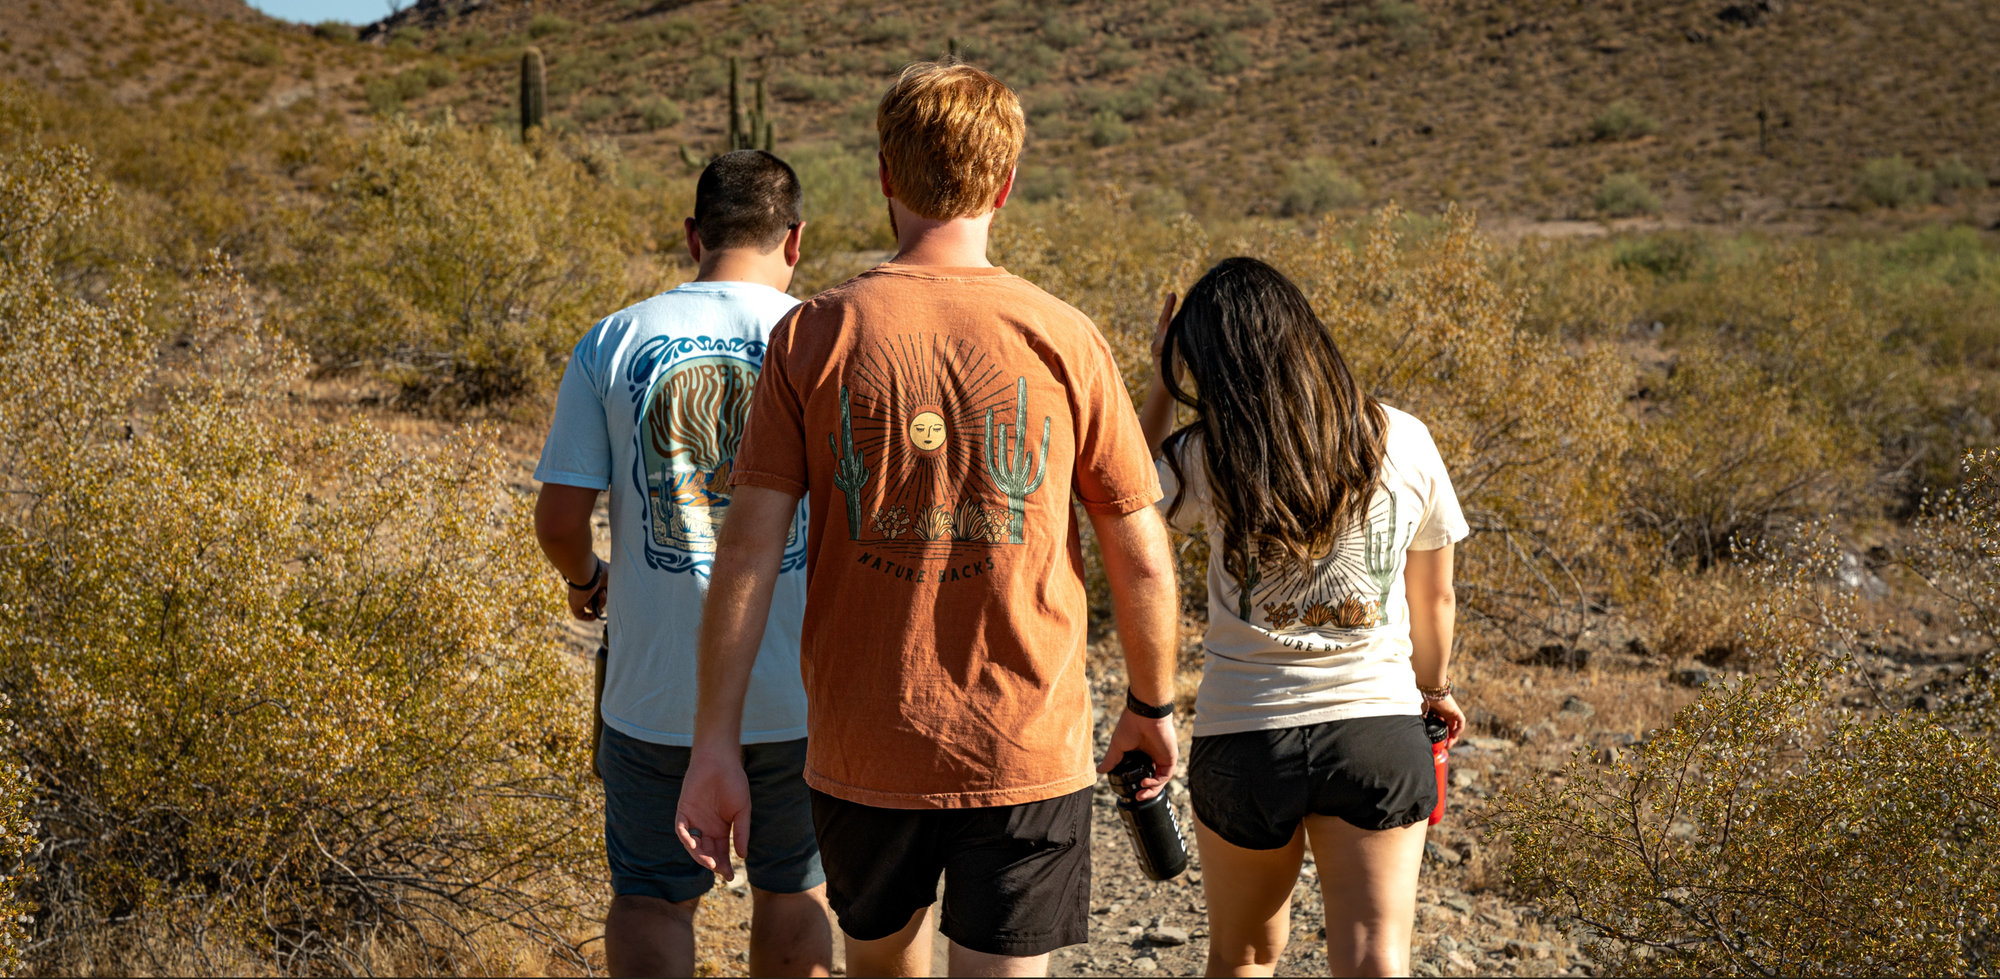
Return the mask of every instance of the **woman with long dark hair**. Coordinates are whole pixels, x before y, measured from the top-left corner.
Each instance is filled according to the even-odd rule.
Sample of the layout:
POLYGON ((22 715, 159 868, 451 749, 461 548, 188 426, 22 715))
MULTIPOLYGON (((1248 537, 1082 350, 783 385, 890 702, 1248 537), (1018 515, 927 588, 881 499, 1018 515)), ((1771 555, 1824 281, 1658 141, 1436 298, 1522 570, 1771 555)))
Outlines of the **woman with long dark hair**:
POLYGON ((1154 344, 1156 371, 1140 420, 1157 458, 1168 521, 1186 533, 1203 526, 1210 549, 1204 671, 1197 698, 1189 778, 1210 921, 1209 975, 1270 975, 1290 934, 1290 897, 1310 845, 1322 883, 1328 960, 1334 975, 1407 975, 1419 864, 1437 789, 1424 714, 1441 717, 1454 741, 1464 724, 1446 675, 1454 621, 1451 554, 1468 531, 1440 455, 1423 423, 1368 396, 1356 382, 1329 331, 1293 282, 1260 260, 1233 257, 1212 268, 1192 287, 1178 313, 1169 295, 1154 344), (1176 402, 1192 409, 1194 421, 1170 434, 1176 402))

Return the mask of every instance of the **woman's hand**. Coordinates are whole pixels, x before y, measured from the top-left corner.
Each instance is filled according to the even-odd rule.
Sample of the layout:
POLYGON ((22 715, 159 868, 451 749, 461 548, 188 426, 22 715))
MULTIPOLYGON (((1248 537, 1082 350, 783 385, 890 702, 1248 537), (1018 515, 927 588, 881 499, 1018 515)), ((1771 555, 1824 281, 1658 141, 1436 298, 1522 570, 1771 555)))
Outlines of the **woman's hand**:
POLYGON ((1426 714, 1434 714, 1446 722, 1448 731, 1445 743, 1447 750, 1458 743, 1466 723, 1465 717, 1454 697, 1448 696, 1440 700, 1426 701, 1424 707, 1426 714))
POLYGON ((1175 412, 1174 401, 1165 388, 1162 361, 1166 333, 1175 311, 1177 296, 1170 292, 1165 297, 1151 348, 1155 372, 1148 386, 1147 394, 1139 412, 1140 425, 1153 457, 1160 457, 1162 443, 1172 430, 1175 412))

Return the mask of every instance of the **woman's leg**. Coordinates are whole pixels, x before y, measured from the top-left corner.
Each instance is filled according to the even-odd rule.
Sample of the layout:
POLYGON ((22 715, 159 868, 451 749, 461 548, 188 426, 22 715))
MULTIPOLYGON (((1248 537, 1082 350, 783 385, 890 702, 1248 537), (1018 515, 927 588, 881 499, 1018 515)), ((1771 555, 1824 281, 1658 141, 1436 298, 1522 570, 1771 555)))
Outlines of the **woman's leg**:
MULTIPOLYGON (((1322 887, 1328 960, 1331 974, 1353 976, 1407 976, 1419 871, 1427 826, 1423 820, 1401 828, 1376 831, 1362 830, 1337 817, 1314 815, 1305 817, 1303 829, 1314 853, 1322 887)), ((1204 874, 1208 864, 1204 850, 1204 874)))
POLYGON ((1210 933, 1206 975, 1213 976, 1272 976, 1289 934, 1291 892, 1297 882, 1304 853, 1304 832, 1296 832, 1287 844, 1274 850, 1255 850, 1234 846, 1196 818, 1195 826, 1210 933))

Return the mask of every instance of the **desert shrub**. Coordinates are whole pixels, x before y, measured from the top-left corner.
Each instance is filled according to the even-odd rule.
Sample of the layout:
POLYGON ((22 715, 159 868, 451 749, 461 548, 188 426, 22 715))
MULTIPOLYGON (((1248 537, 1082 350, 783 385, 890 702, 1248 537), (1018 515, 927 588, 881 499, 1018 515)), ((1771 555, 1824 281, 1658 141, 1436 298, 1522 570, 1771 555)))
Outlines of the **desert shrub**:
POLYGON ((1208 68, 1211 73, 1220 76, 1238 74, 1255 64, 1247 38, 1238 33, 1230 31, 1206 39, 1204 45, 1208 68))
POLYGON ((640 118, 643 125, 649 132, 672 127, 681 122, 684 117, 683 110, 677 102, 663 96, 655 96, 644 101, 640 107, 640 118))
POLYGON ((595 95, 584 99, 578 107, 578 116, 583 122, 590 123, 600 122, 618 111, 618 102, 609 96, 595 95))
POLYGON ((1021 167, 1016 182, 1016 192, 1023 201, 1032 203, 1041 202, 1068 196, 1074 188, 1075 173, 1067 167, 1054 167, 1032 164, 1021 167))
POLYGON ((49 219, 13 236, 0 275, 0 533, 0 678, 47 842, 29 896, 39 905, 37 969, 62 972, 118 921, 150 921, 204 955, 241 945, 279 971, 355 971, 378 941, 413 941, 442 969, 492 969, 468 958, 484 929, 521 929, 565 955, 573 873, 593 862, 592 799, 582 687, 559 659, 558 604, 530 542, 528 505, 511 490, 491 432, 470 432, 422 458, 365 426, 324 424, 287 406, 305 361, 259 325, 258 301, 227 264, 215 259, 182 303, 153 315, 149 294, 128 275, 98 302, 76 296, 54 277, 41 249, 52 230, 85 217, 102 195, 86 174, 87 157, 28 145, 0 155, 0 214, 24 201, 49 219), (21 161, 62 161, 39 172, 21 161))
POLYGON ((314 35, 322 39, 340 42, 354 42, 357 38, 357 33, 353 26, 339 21, 328 20, 321 22, 314 26, 313 31, 314 35))
POLYGON ((1669 233, 1620 238, 1614 248, 1614 262, 1618 268, 1642 271, 1660 278, 1685 279, 1709 259, 1709 251, 1706 241, 1698 235, 1687 233, 1669 233))
POLYGON ((33 787, 28 771, 13 759, 14 747, 21 743, 18 727, 11 719, 12 703, 0 695, 0 740, 9 746, 8 757, 0 761, 0 974, 16 975, 23 974, 23 954, 29 946, 31 917, 37 908, 26 893, 37 878, 30 861, 43 851, 39 838, 40 827, 32 815, 33 787))
POLYGON ((527 29, 530 38, 540 39, 554 35, 566 33, 573 29, 575 25, 571 21, 552 13, 538 13, 530 19, 527 29))
POLYGON ((1623 141, 1657 133, 1658 121, 1644 112, 1632 100, 1620 99, 1611 103, 1592 119, 1590 128, 1593 138, 1600 140, 1623 141))
POLYGON ((283 61, 283 51, 270 41, 257 41, 245 46, 239 53, 238 58, 245 63, 259 67, 271 67, 283 61))
POLYGON ((1630 324, 1639 312, 1638 292, 1611 252, 1591 244, 1570 240, 1530 238, 1510 248, 1495 250, 1491 272, 1501 284, 1525 296, 1521 324, 1525 329, 1572 339, 1612 335, 1630 324))
POLYGON ((1210 107, 1220 101, 1224 92, 1210 84, 1200 72, 1190 67, 1182 66, 1171 70, 1160 79, 1158 87, 1160 94, 1172 100, 1174 111, 1178 113, 1187 113, 1210 107))
POLYGON ((319 358, 322 370, 368 370, 399 386, 410 403, 445 408, 501 400, 551 387, 571 344, 585 326, 632 298, 623 265, 636 248, 626 200, 585 165, 583 145, 554 140, 519 146, 498 133, 476 133, 448 125, 424 126, 404 120, 385 125, 361 146, 355 167, 336 183, 325 203, 289 212, 294 252, 273 274, 292 302, 289 330, 319 358))
POLYGON ((852 76, 820 76, 786 72, 773 83, 772 94, 781 99, 806 102, 839 102, 872 87, 868 79, 852 76))
POLYGON ((1620 218, 1659 213, 1663 202, 1640 175, 1627 172, 1609 174, 1604 179, 1594 198, 1594 205, 1610 217, 1620 218))
POLYGON ((1129 124, 1116 112, 1105 110, 1094 114, 1089 123, 1087 134, 1091 145, 1101 148, 1120 144, 1129 141, 1135 134, 1133 127, 1129 124))
POLYGON ((917 28, 915 23, 907 17, 896 16, 876 17, 862 25, 858 33, 862 40, 872 43, 907 43, 915 36, 917 28))
POLYGON ((1065 50, 1082 44, 1088 41, 1091 35, 1089 27, 1081 22, 1052 15, 1044 19, 1040 26, 1040 34, 1046 43, 1057 50, 1065 50))
POLYGON ((1403 0, 1378 0, 1369 11, 1370 17, 1377 23, 1391 28, 1416 26, 1424 23, 1425 15, 1422 9, 1414 3, 1403 0))
POLYGON ((667 45, 678 45, 684 43, 699 33, 698 25, 692 20, 682 17, 672 17, 659 22, 652 29, 653 35, 667 45))
POLYGON ((1915 541, 1906 549, 1902 560, 1930 587, 1950 602, 1962 625, 1986 636, 1991 644, 1969 664, 1963 698, 1946 707, 1952 720, 1978 737, 2000 733, 2000 633, 2000 450, 1989 449, 1965 455, 1961 461, 1967 479, 1961 486, 1929 498, 1914 525, 1915 541))
POLYGON ((1351 206, 1362 200, 1364 192, 1359 183, 1348 177, 1330 161, 1319 157, 1309 157, 1287 165, 1279 193, 1280 213, 1290 216, 1316 216, 1327 211, 1351 206))
POLYGON ((1573 760, 1558 779, 1529 779, 1506 798, 1502 825, 1512 830, 1513 880, 1558 920, 1572 922, 1610 971, 1625 974, 1697 975, 1958 974, 1985 969, 1973 946, 1991 922, 1979 909, 1999 903, 2000 763, 1989 740, 1959 736, 1921 712, 1842 710, 1838 697, 1871 686, 1841 650, 1857 646, 1851 608, 1821 587, 1836 569, 1838 550, 1821 543, 1773 558, 1764 605, 1742 637, 1769 671, 1714 689, 1609 767, 1573 760))
POLYGON ((1864 163, 1857 177, 1857 187, 1864 201, 1877 206, 1899 209, 1927 204, 1934 198, 1935 184, 1932 174, 1917 167, 1899 154, 1894 156, 1873 158, 1864 163))
POLYGON ((1965 163, 1960 155, 1953 155, 1938 161, 1932 172, 1937 191, 1949 191, 1979 189, 1985 187, 1987 183, 1984 173, 1965 163))
POLYGON ((1142 60, 1137 53, 1133 51, 1131 43, 1123 37, 1114 35, 1107 40, 1096 56, 1096 72, 1101 75, 1117 74, 1135 66, 1142 60))

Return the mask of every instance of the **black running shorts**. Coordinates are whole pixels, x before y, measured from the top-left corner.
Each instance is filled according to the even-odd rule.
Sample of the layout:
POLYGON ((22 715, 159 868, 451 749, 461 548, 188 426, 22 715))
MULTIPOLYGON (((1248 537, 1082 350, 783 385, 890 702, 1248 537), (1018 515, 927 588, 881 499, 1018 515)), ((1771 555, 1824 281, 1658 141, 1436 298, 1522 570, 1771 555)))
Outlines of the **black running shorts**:
POLYGON ((1437 800, 1434 764, 1421 716, 1401 715, 1345 719, 1277 730, 1262 730, 1193 738, 1188 779, 1194 811, 1200 821, 1230 843, 1246 849, 1269 850, 1287 845, 1306 814, 1334 816, 1364 830, 1394 829, 1427 819, 1437 800))
POLYGON ((813 815, 826 875, 829 902, 845 934, 862 941, 881 940, 903 929, 916 912, 934 903, 940 872, 945 878, 942 932, 964 948, 995 955, 1033 956, 1087 941, 1090 880, 1090 823, 1092 788, 1055 798, 1010 806, 951 809, 889 809, 845 801, 813 790, 813 815))

